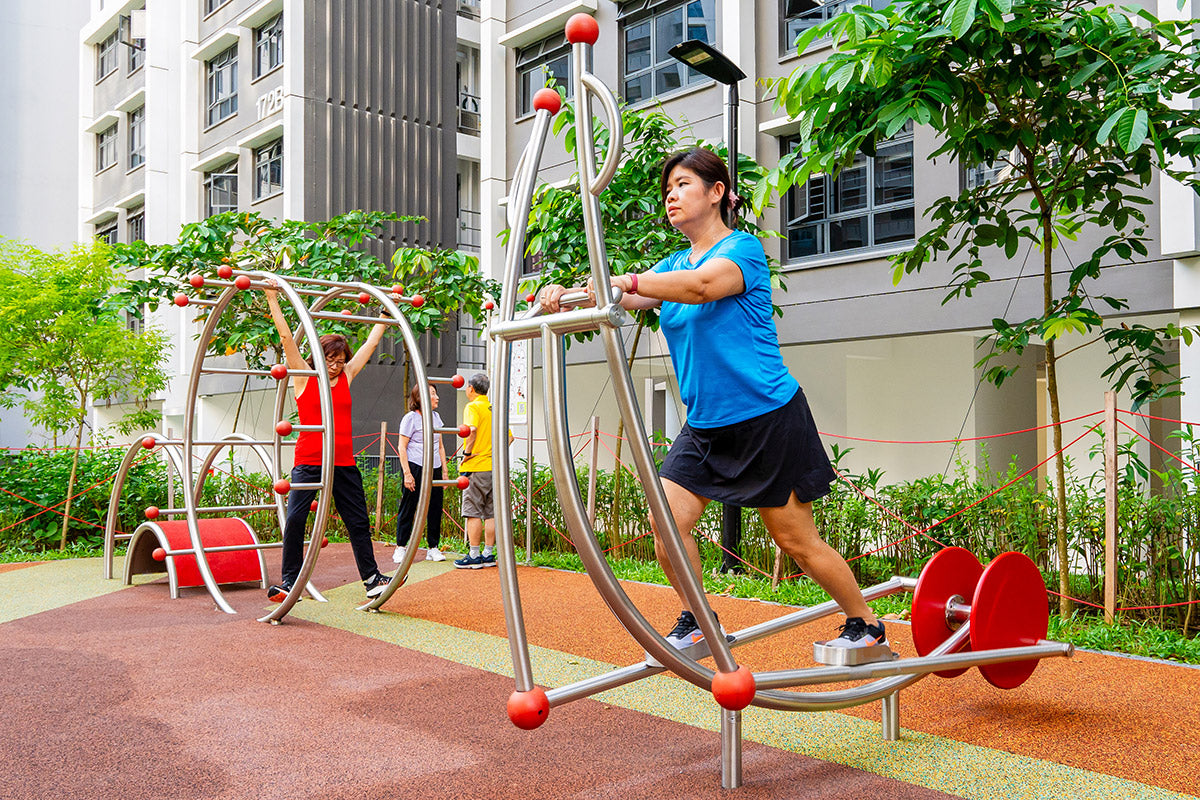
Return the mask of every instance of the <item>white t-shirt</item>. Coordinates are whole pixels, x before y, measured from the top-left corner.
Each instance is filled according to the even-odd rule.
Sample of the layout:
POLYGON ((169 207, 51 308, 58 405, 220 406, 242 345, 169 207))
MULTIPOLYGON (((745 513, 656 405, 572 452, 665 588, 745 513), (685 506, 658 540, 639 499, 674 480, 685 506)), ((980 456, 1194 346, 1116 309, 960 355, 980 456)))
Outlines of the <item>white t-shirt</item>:
MULTIPOLYGON (((409 438, 406 456, 408 461, 419 465, 423 464, 424 450, 423 433, 421 413, 416 411, 410 411, 401 420, 399 431, 400 436, 409 438)), ((440 448, 435 447, 433 454, 433 464, 435 468, 442 466, 440 448)), ((433 414, 433 425, 435 429, 445 426, 436 410, 433 414)), ((439 435, 435 434, 435 443, 439 435)))

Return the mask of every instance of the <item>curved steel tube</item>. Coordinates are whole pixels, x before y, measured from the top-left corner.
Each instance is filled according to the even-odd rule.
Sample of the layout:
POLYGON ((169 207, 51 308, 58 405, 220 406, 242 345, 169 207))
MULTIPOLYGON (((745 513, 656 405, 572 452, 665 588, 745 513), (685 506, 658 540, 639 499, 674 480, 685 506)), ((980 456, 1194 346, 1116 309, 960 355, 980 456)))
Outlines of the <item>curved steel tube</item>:
MULTIPOLYGON (((125 480, 139 450, 145 449, 141 442, 148 436, 158 438, 157 434, 149 433, 141 435, 130 445, 115 476, 114 483, 110 492, 108 509, 106 519, 102 561, 104 579, 109 580, 113 578, 113 564, 119 504, 125 480)), ((168 504, 172 501, 168 497, 168 504)))

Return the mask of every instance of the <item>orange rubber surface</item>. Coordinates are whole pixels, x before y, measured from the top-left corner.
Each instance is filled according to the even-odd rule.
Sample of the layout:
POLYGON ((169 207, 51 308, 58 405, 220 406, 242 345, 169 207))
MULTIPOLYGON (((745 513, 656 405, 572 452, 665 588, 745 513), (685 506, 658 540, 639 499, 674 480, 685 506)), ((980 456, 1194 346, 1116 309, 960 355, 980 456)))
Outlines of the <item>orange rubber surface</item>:
MULTIPOLYGON (((1001 691, 987 684, 976 669, 951 681, 930 675, 902 693, 901 724, 907 728, 989 748, 1034 757, 1185 793, 1195 793, 1200 782, 1200 669, 1090 653, 1077 653, 1073 659, 1045 659, 1027 683, 1012 691, 1001 691)), ((642 652, 615 620, 585 575, 540 569, 519 568, 523 610, 530 644, 624 666, 642 660, 642 652)), ((497 569, 459 570, 404 587, 391 598, 385 610, 502 637, 506 636, 497 569)), ((832 617, 735 649, 735 657, 756 671, 812 666, 812 641, 832 638, 842 617, 832 617)), ((631 598, 657 630, 668 631, 681 607, 675 594, 667 587, 625 583, 631 598)), ((791 608, 725 597, 709 597, 725 628, 730 632, 791 612, 791 608)), ((892 623, 887 628, 892 647, 903 656, 915 656, 908 625, 892 623)), ((842 712, 878 721, 878 703, 842 712)))

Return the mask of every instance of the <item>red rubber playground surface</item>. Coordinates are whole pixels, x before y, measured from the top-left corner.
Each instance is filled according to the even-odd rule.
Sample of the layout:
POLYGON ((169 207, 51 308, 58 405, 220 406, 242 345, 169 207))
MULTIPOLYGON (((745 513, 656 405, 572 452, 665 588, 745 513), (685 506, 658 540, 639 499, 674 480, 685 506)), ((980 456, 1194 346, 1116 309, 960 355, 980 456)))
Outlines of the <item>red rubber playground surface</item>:
MULTIPOLYGON (((553 710, 547 723, 532 733, 514 729, 503 712, 512 685, 496 570, 464 571, 422 562, 379 616, 353 610, 362 597, 347 544, 324 550, 314 578, 332 602, 306 601, 278 628, 254 621, 268 606, 258 588, 232 588, 225 594, 239 614, 220 614, 200 589, 170 601, 164 580, 128 587, 101 580, 98 560, 54 562, 0 570, 0 738, 0 798, 698 798, 1167 797, 1192 796, 1200 773, 1200 669, 1088 653, 1043 663, 1028 683, 1011 693, 993 689, 974 671, 951 682, 931 677, 903 692, 901 742, 880 741, 877 705, 840 713, 801 715, 747 709, 743 788, 721 791, 716 707, 709 696, 668 676, 553 710)), ((638 660, 638 650, 617 626, 584 576, 522 567, 520 577, 536 676, 546 682, 638 660)), ((813 639, 827 638, 832 619, 736 651, 755 670, 809 664, 813 639)), ((786 612, 783 607, 716 596, 713 602, 727 628, 738 628, 786 612)), ((668 627, 679 609, 670 589, 630 583, 628 590, 654 624, 668 627)), ((890 637, 901 654, 912 653, 906 625, 893 624, 890 637)))

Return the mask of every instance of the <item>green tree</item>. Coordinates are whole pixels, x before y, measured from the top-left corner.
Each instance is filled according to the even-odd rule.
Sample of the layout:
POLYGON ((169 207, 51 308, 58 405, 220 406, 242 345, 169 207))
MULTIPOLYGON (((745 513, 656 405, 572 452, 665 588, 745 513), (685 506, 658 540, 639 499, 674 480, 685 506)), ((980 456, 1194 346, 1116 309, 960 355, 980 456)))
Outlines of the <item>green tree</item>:
MULTIPOLYGON (((961 164, 1007 167, 1006 178, 936 199, 925 213, 931 224, 910 250, 892 258, 896 281, 938 260, 951 269, 946 303, 991 280, 984 263, 985 251, 1012 259, 1024 240, 1042 252, 1043 304, 1039 315, 1023 320, 996 319, 983 365, 1002 352, 1020 353, 1035 339, 1044 342, 1055 450, 1062 451, 1057 373, 1058 340, 1066 334, 1095 332, 1107 342, 1116 363, 1103 374, 1118 389, 1128 386, 1137 404, 1178 392, 1180 380, 1163 357, 1166 341, 1177 336, 1189 344, 1197 331, 1172 325, 1155 328, 1107 323, 1100 311, 1127 309, 1126 300, 1104 294, 1096 282, 1103 264, 1146 255, 1146 194, 1158 170, 1195 187, 1193 167, 1200 116, 1186 99, 1200 92, 1195 20, 1163 21, 1141 7, 1120 8, 1082 0, 915 0, 879 11, 860 5, 808 31, 797 40, 800 52, 819 37, 832 37, 834 51, 825 61, 803 66, 772 84, 778 103, 799 123, 802 146, 796 154, 784 158, 755 198, 760 203, 771 190, 782 192, 816 174, 835 175, 861 152, 871 157, 877 145, 911 122, 932 129, 940 143, 932 156, 948 155, 961 164), (1067 283, 1054 286, 1054 256, 1064 238, 1073 239, 1087 227, 1100 232, 1103 240, 1084 261, 1070 266, 1067 283)), ((1056 460, 1057 517, 1056 548, 1062 594, 1066 594, 1068 565, 1064 466, 1061 454, 1056 460)), ((991 365, 984 375, 998 385, 1013 372, 1011 367, 991 365)))
MULTIPOLYGON (((142 242, 114 246, 115 259, 131 274, 141 272, 144 276, 132 282, 125 296, 130 313, 137 313, 143 301, 152 309, 169 300, 183 286, 191 295, 213 298, 219 291, 211 287, 194 290, 186 283, 192 274, 211 277, 222 263, 241 269, 280 272, 287 256, 286 275, 342 281, 358 281, 387 286, 401 279, 407 294, 422 294, 427 302, 419 308, 406 308, 406 317, 418 335, 429 330, 439 334, 446 311, 462 309, 481 317, 485 295, 494 292, 495 284, 479 277, 477 259, 454 251, 429 251, 410 248, 398 249, 390 266, 369 251, 368 244, 381 242, 391 226, 407 222, 422 222, 422 218, 379 212, 352 211, 327 221, 271 220, 257 213, 229 212, 184 226, 177 242, 154 246, 142 242)), ((238 293, 220 318, 207 351, 214 355, 242 354, 250 367, 260 369, 281 360, 278 338, 261 292, 238 293)), ((362 325, 326 321, 322 327, 357 341, 365 332, 362 325)), ((359 309, 356 297, 334 300, 325 310, 359 309)), ((294 326, 298 321, 291 308, 283 309, 294 326)), ((208 318, 204 308, 197 313, 200 320, 208 318)))
MULTIPOLYGON (((623 106, 621 113, 625 144, 621 163, 599 201, 610 272, 614 275, 647 271, 668 255, 686 246, 688 241, 667 222, 660 190, 661 166, 672 153, 694 146, 707 146, 727 158, 727 147, 704 142, 684 133, 685 127, 657 108, 636 111, 623 106)), ((582 220, 582 207, 576 173, 566 187, 543 185, 535 192, 527 231, 526 254, 537 262, 538 274, 522 287, 530 292, 549 284, 580 285, 590 274, 587 243, 582 220)), ((568 154, 576 155, 575 103, 564 103, 553 124, 553 133, 562 136, 568 154)), ((739 156, 739 195, 750 196, 767 172, 746 155, 739 156)), ((632 369, 643 329, 658 330, 658 310, 634 311, 638 323, 628 357, 632 369)), ((609 529, 614 532, 619 529, 615 522, 621 494, 621 475, 618 469, 609 529)), ((606 152, 609 140, 608 128, 597 121, 595 139, 599 152, 606 152)), ((783 288, 778 261, 769 260, 773 288, 783 288)), ((763 237, 775 236, 747 220, 739 226, 763 237)), ((620 463, 623 423, 618 426, 615 459, 620 463)), ((575 334, 578 339, 590 338, 592 333, 575 334)))
POLYGON ((5 242, 0 248, 0 328, 6 333, 0 343, 0 397, 10 409, 20 402, 30 421, 56 434, 74 431, 75 444, 68 481, 60 547, 65 548, 82 440, 87 423, 89 401, 111 400, 134 403, 134 409, 124 416, 119 426, 124 430, 152 427, 159 415, 147 407, 150 396, 166 387, 166 375, 161 366, 170 348, 166 334, 153 328, 138 332, 129 329, 118 292, 124 288, 124 278, 110 260, 108 247, 102 244, 80 245, 61 253, 46 253, 28 246, 5 242))

